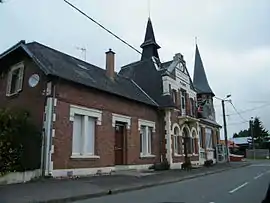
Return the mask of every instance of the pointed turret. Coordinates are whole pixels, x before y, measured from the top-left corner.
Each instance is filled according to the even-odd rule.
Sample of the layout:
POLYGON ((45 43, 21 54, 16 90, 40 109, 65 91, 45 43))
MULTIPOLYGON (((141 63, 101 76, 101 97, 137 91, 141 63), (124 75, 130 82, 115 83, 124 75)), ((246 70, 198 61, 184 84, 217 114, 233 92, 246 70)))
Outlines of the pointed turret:
POLYGON ((215 95, 209 85, 206 74, 204 68, 203 64, 199 51, 197 44, 196 45, 195 58, 195 62, 193 79, 193 83, 195 88, 199 95, 200 94, 209 94, 213 96, 215 96, 215 95))
POLYGON ((144 41, 140 47, 143 49, 142 54, 141 60, 146 59, 148 59, 152 57, 153 56, 159 59, 158 50, 161 47, 156 43, 155 38, 152 23, 150 18, 148 18, 148 22, 147 24, 145 37, 144 41))

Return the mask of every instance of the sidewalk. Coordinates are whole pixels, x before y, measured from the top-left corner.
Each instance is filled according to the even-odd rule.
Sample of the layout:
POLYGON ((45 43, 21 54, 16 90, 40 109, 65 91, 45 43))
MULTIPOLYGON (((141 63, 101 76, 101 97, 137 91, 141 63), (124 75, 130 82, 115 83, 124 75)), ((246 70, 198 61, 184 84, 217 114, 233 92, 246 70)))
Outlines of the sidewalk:
POLYGON ((243 163, 219 164, 209 168, 203 167, 198 169, 194 169, 190 171, 174 170, 151 172, 126 171, 120 172, 116 172, 115 174, 106 176, 99 176, 85 177, 77 179, 64 179, 66 180, 48 179, 40 180, 23 184, 19 184, 0 186, 0 203, 22 203, 37 202, 41 203, 63 202, 70 202, 78 200, 107 195, 110 190, 113 194, 126 191, 141 189, 158 185, 171 183, 219 172, 249 165, 249 163, 241 162, 243 163))

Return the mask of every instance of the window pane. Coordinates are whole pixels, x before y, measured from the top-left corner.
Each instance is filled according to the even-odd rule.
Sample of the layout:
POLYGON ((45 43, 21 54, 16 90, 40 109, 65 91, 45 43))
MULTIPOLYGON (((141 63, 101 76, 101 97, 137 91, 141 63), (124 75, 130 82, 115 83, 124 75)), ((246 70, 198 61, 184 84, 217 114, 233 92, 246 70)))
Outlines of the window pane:
POLYGON ((142 149, 141 153, 146 154, 147 150, 146 151, 147 145, 146 147, 147 140, 146 131, 146 127, 145 126, 141 126, 141 133, 142 139, 141 137, 142 143, 142 149))
POLYGON ((81 154, 82 150, 82 137, 83 129, 82 131, 83 121, 83 116, 74 114, 73 128, 73 132, 72 147, 72 154, 81 154))
POLYGON ((10 93, 15 93, 17 91, 19 80, 19 70, 21 69, 17 69, 12 72, 11 80, 11 84, 10 93))
POLYGON ((86 117, 88 118, 87 130, 86 143, 86 153, 89 154, 94 155, 95 153, 95 146, 94 148, 95 144, 95 118, 90 117, 86 117))

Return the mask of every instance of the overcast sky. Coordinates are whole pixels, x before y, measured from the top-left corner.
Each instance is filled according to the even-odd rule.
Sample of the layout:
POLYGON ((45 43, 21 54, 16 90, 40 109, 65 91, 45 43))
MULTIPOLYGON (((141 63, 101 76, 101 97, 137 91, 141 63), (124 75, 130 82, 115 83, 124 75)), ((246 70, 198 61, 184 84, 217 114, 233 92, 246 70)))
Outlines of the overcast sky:
MULTIPOLYGON (((150 4, 150 13, 157 42, 161 46, 160 55, 162 62, 172 59, 175 53, 182 53, 187 63, 189 73, 193 76, 195 45, 195 36, 197 36, 199 48, 210 85, 217 97, 224 97, 230 93, 233 103, 242 116, 238 116, 230 104, 226 102, 226 113, 231 115, 227 117, 229 137, 235 132, 248 127, 247 121, 252 116, 260 116, 266 128, 270 129, 270 103, 269 99, 270 95, 269 85, 270 65, 270 0, 197 0, 152 0, 150 4)), ((75 47, 83 47, 87 49, 87 61, 104 68, 105 60, 104 52, 111 48, 116 52, 116 65, 118 71, 121 66, 139 59, 140 55, 103 30, 66 4, 63 0, 5 0, 5 4, 0 4, 0 28, 1 32, 0 49, 1 53, 22 39, 28 42, 36 41, 74 56, 83 59, 83 54, 75 47)), ((138 49, 144 38, 146 24, 149 15, 148 2, 144 0, 129 1, 125 0, 69 0, 75 5, 118 35, 123 38, 138 49)), ((216 116, 219 123, 223 125, 220 101, 215 100, 216 116)))

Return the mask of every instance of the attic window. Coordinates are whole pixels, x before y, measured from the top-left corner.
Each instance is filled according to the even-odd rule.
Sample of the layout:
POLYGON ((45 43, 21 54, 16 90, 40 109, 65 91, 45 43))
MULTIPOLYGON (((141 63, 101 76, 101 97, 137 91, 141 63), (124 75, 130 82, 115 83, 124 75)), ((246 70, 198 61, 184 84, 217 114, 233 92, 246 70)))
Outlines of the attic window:
POLYGON ((79 67, 85 70, 88 70, 88 68, 83 65, 79 64, 77 64, 78 66, 79 67))
POLYGON ((19 93, 22 89, 23 82, 24 64, 21 62, 11 67, 11 69, 8 74, 7 88, 6 95, 9 96, 19 93))

